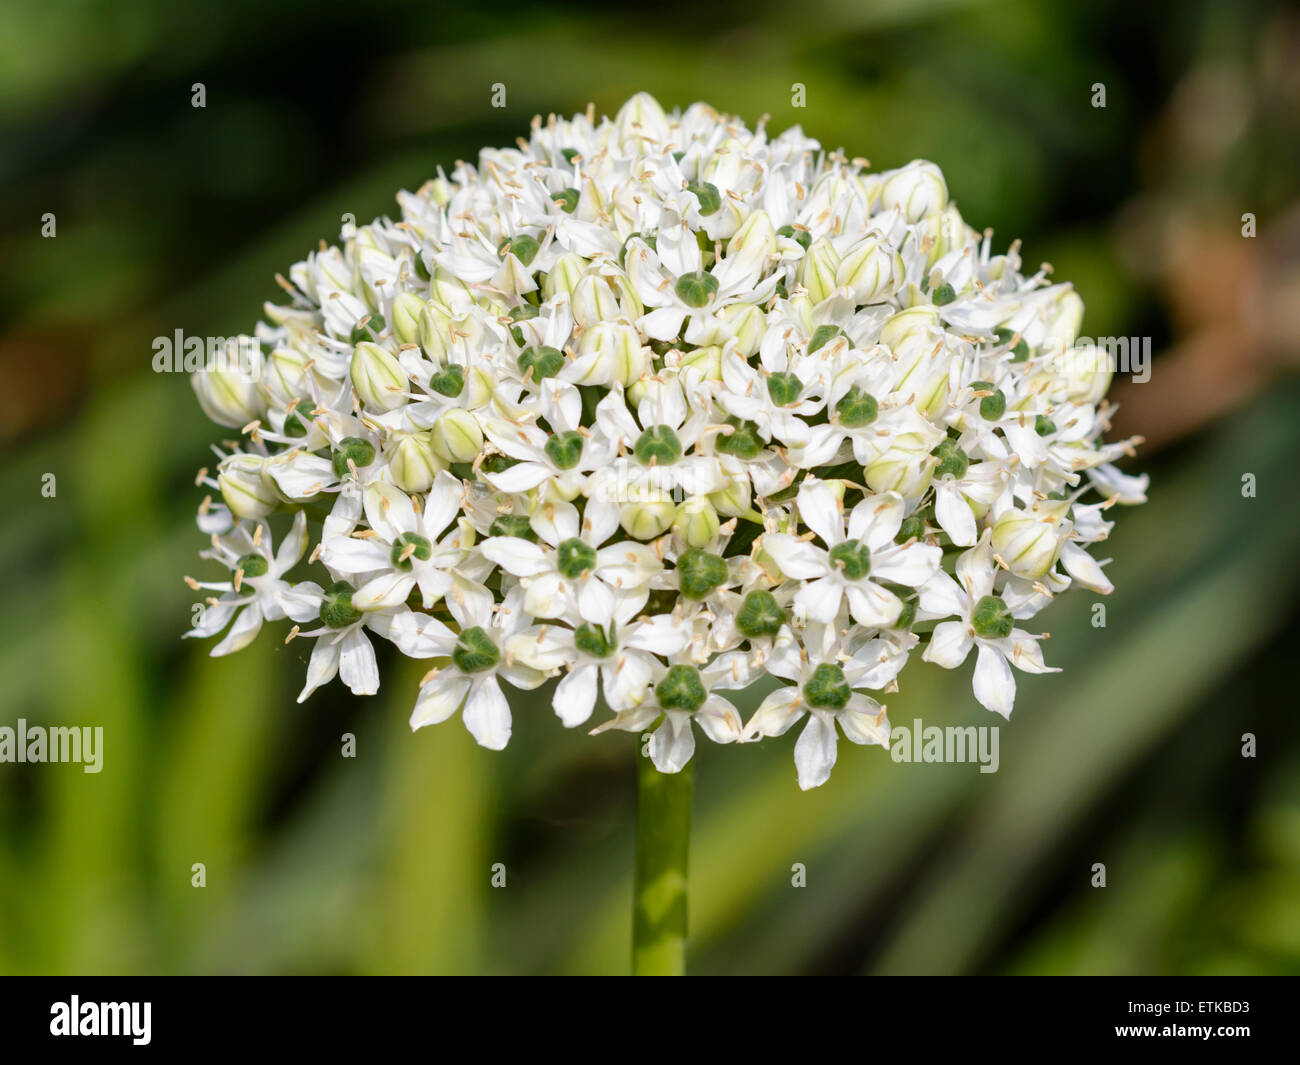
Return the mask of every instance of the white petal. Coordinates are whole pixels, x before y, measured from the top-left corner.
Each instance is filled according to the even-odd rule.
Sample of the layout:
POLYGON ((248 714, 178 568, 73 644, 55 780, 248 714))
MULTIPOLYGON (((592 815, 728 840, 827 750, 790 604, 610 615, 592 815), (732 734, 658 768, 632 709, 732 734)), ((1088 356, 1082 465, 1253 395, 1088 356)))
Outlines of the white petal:
POLYGON ((829 464, 834 458, 844 437, 844 431, 835 425, 819 425, 810 427, 808 442, 792 456, 801 468, 813 468, 829 464))
POLYGON ((392 547, 375 538, 360 539, 349 536, 335 536, 324 539, 320 560, 332 570, 348 576, 389 568, 392 547))
POLYGON ((667 614, 648 617, 633 623, 623 630, 621 642, 627 647, 639 649, 666 656, 671 655, 681 650, 691 638, 689 629, 672 616, 667 614))
POLYGON ((440 723, 452 716, 460 707, 470 687, 470 681, 456 670, 448 670, 439 673, 421 687, 418 698, 410 719, 410 727, 415 730, 428 725, 440 723))
POLYGON ((885 628, 894 624, 898 619, 903 607, 902 602, 897 595, 871 580, 866 580, 846 586, 845 591, 851 613, 855 621, 868 628, 885 628))
POLYGON ((488 676, 476 682, 465 704, 463 719, 466 727, 480 745, 491 750, 503 750, 510 739, 512 724, 509 705, 495 676, 488 676))
POLYGON ((810 478, 801 485, 797 495, 798 509, 804 525, 818 535, 828 547, 832 547, 844 539, 844 526, 839 500, 830 485, 823 481, 810 478))
POLYGON ((277 576, 282 575, 302 557, 308 543, 306 511, 299 510, 295 517, 290 531, 281 543, 276 553, 273 570, 277 576))
POLYGON ((511 574, 521 577, 531 577, 547 571, 550 567, 545 551, 538 545, 519 537, 502 536, 485 539, 478 546, 482 555, 511 574))
POLYGON ((931 640, 922 656, 924 661, 931 662, 948 669, 955 668, 966 660, 972 645, 972 638, 965 623, 960 621, 945 621, 936 626, 931 635, 931 640))
POLYGON ((1045 664, 1042 653, 1040 641, 1030 636, 1022 630, 1014 629, 1010 637, 1001 640, 987 641, 1000 651, 1010 664, 1020 671, 1032 674, 1042 674, 1062 671, 1058 667, 1050 667, 1045 664))
POLYGON ((374 650, 362 627, 357 625, 341 640, 339 671, 340 679, 357 695, 373 695, 379 690, 380 678, 374 650))
POLYGON ((974 544, 977 538, 977 529, 973 511, 961 493, 952 482, 939 484, 936 490, 935 511, 937 522, 949 536, 955 546, 968 547, 974 544))
POLYGON ((395 485, 380 481, 367 485, 364 494, 364 506, 367 522, 383 539, 392 542, 404 533, 419 533, 421 528, 410 497, 395 485))
POLYGON ((431 539, 436 539, 456 519, 461 509, 461 498, 464 493, 464 488, 459 478, 445 471, 441 471, 437 475, 426 499, 422 521, 426 536, 431 539))
POLYGON ((304 622, 313 620, 318 616, 322 600, 322 589, 314 582, 306 581, 298 584, 281 588, 277 594, 277 601, 284 614, 295 622, 304 622))
POLYGON ((934 619, 955 615, 962 616, 968 605, 968 597, 951 576, 941 571, 936 573, 920 588, 919 609, 934 619))
POLYGON ((577 509, 573 504, 565 502, 547 502, 538 507, 530 519, 530 524, 540 537, 552 546, 556 546, 565 540, 578 537, 580 530, 580 519, 577 509))
POLYGON ((887 492, 865 498, 855 506, 850 516, 849 535, 851 539, 865 541, 868 547, 874 551, 893 541, 897 535, 906 512, 906 507, 902 497, 895 492, 887 492))
POLYGON ((847 739, 859 745, 878 744, 888 749, 890 738, 890 727, 884 708, 876 701, 855 693, 848 706, 837 715, 837 720, 847 739))
POLYGON ((707 689, 736 690, 747 688, 756 678, 749 653, 738 651, 722 653, 700 671, 707 689))
POLYGON ((829 571, 825 552, 805 541, 800 541, 787 534, 768 533, 761 538, 761 549, 772 558, 785 576, 793 580, 807 580, 826 575, 829 571))
POLYGON ((413 658, 445 657, 452 653, 458 637, 446 625, 429 615, 409 611, 396 616, 390 630, 390 639, 405 656, 413 658))
POLYGON ((805 711, 801 702, 799 688, 791 686, 778 689, 767 696, 743 729, 743 735, 747 740, 762 736, 769 737, 781 736, 795 722, 802 716, 805 711))
POLYGON ((600 549, 597 554, 597 571, 602 579, 614 588, 633 589, 642 587, 664 569, 653 549, 648 545, 625 540, 600 549))
POLYGON ((223 656, 237 651, 247 646, 255 639, 263 624, 263 613, 258 603, 254 602, 248 605, 239 615, 224 639, 209 652, 214 657, 223 656))
POLYGON ((807 790, 821 785, 828 779, 837 755, 837 740, 833 717, 824 711, 814 711, 796 743, 794 755, 800 790, 807 790))
POLYGON ((494 487, 503 492, 514 494, 526 492, 535 488, 552 476, 552 470, 544 464, 533 462, 522 462, 499 473, 483 473, 484 478, 494 487))
POLYGON ((268 464, 266 471, 283 494, 292 499, 306 499, 317 493, 326 485, 334 484, 338 479, 333 470, 331 460, 315 455, 301 454, 288 461, 268 464))
POLYGON ((569 630, 553 625, 544 625, 528 629, 509 638, 505 647, 508 656, 533 669, 547 671, 569 667, 576 659, 577 653, 572 644, 572 634, 569 630))
POLYGON ((886 548, 878 558, 872 557, 872 577, 912 587, 921 587, 939 570, 942 560, 942 549, 937 546, 915 542, 905 547, 886 548))
POLYGON ((839 611, 844 591, 842 585, 833 578, 826 576, 812 581, 799 589, 794 598, 793 602, 796 612, 813 621, 828 624, 834 621, 839 611))
POLYGON ((694 751, 695 743, 691 725, 691 715, 680 711, 667 711, 663 722, 652 735, 649 744, 649 754, 656 768, 663 773, 678 773, 690 760, 694 751))
POLYGON ((492 623, 494 597, 490 591, 481 585, 454 576, 452 590, 444 595, 444 599, 454 619, 462 629, 479 626, 487 629, 492 623))
POLYGON ((1113 590, 1113 585, 1105 575, 1101 567, 1084 548, 1070 541, 1066 541, 1062 547, 1060 560, 1068 573, 1083 586, 1102 594, 1110 594, 1113 590))
POLYGON ((619 526, 620 509, 618 505, 610 501, 598 498, 589 498, 583 513, 583 537, 590 545, 597 546, 608 540, 615 532, 619 526))
POLYGON ((735 742, 742 736, 742 724, 735 707, 727 700, 718 696, 710 696, 696 713, 694 719, 706 736, 715 743, 723 744, 735 742))
POLYGON ((339 663, 339 649, 337 641, 331 636, 324 636, 317 639, 309 661, 305 684, 297 699, 298 704, 304 702, 318 687, 334 678, 338 671, 339 663))
POLYGON ((532 616, 542 618, 552 618, 561 616, 569 609, 571 598, 569 585, 553 571, 548 571, 535 578, 530 579, 527 585, 524 608, 532 616))
POLYGON ((579 613, 585 621, 598 625, 607 625, 613 616, 616 603, 615 594, 604 582, 594 576, 589 576, 580 582, 577 591, 577 604, 579 613))
POLYGON ((682 307, 669 306, 660 308, 645 315, 639 321, 640 328, 649 338, 661 341, 668 341, 678 337, 686 312, 682 307))
POLYGON ((415 577, 410 574, 390 571, 379 576, 366 583, 353 594, 352 603, 355 608, 363 611, 395 606, 404 602, 415 584, 415 577))
POLYGON ((649 693, 653 678, 650 656, 634 651, 629 651, 619 655, 613 665, 603 666, 604 694, 610 707, 617 712, 629 711, 642 704, 649 693))
POLYGON ((991 594, 996 574, 996 568, 990 544, 990 535, 987 531, 977 545, 959 556, 955 565, 959 584, 974 603, 981 598, 991 594))
POLYGON ((984 707, 1007 718, 1011 715, 1016 689, 1014 676, 1005 658, 995 649, 981 642, 978 646, 978 655, 973 684, 974 696, 984 707))
POLYGON ((906 645, 901 645, 889 639, 877 638, 870 640, 855 652, 849 662, 842 666, 852 688, 882 689, 899 674, 907 662, 909 650, 906 645))
POLYGON ((557 715, 566 727, 574 727, 588 720, 594 708, 597 695, 597 680, 599 667, 594 664, 587 664, 572 669, 560 682, 555 691, 552 705, 557 715))
POLYGON ((205 605, 199 623, 184 635, 189 638, 207 638, 215 635, 223 629, 229 623, 235 612, 241 608, 242 604, 237 602, 219 601, 217 603, 205 605))

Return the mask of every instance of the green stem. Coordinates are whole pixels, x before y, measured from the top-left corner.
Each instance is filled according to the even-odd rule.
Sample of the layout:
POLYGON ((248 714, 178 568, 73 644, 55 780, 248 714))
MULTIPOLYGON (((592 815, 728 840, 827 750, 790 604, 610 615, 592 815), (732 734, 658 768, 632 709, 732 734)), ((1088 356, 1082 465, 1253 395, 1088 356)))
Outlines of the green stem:
POLYGON ((637 975, 681 975, 685 974, 687 914, 688 863, 693 761, 676 774, 661 774, 645 754, 638 756, 638 799, 633 942, 633 972, 637 975))

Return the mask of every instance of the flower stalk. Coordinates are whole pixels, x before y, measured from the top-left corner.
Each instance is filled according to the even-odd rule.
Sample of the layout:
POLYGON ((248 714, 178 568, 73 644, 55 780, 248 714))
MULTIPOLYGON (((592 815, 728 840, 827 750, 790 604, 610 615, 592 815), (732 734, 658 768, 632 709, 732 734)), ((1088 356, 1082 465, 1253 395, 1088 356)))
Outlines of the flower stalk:
POLYGON ((689 763, 678 773, 662 774, 647 755, 638 758, 638 790, 633 929, 633 971, 635 975, 684 975, 686 959, 688 870, 693 764, 689 763))

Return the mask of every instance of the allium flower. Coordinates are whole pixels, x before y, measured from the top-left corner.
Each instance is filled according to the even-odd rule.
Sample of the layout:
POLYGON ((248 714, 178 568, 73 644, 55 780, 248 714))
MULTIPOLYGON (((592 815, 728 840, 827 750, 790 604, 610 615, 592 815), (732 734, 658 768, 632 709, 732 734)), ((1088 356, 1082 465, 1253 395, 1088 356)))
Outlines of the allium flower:
POLYGON ((660 771, 676 773, 691 759, 697 731, 719 744, 775 736, 806 719, 794 752, 801 788, 827 780, 838 740, 889 746, 884 693, 895 690, 910 655, 952 670, 975 652, 973 695, 990 710, 1009 716, 1016 696, 1013 670, 1046 673, 1039 637, 1019 628, 1074 583, 1105 595, 1112 586, 1090 550, 1107 539, 1111 504, 1143 502, 1146 481, 1113 466, 1134 442, 1104 442, 1110 367, 1072 351, 1083 308, 1071 286, 1022 272, 1017 246, 994 256, 991 235, 966 226, 936 165, 922 161, 879 175, 791 129, 776 138, 699 103, 671 115, 642 93, 611 118, 539 119, 527 139, 398 195, 401 216, 357 227, 288 270, 289 305, 269 305, 254 337, 263 354, 257 374, 236 374, 215 364, 193 381, 203 410, 242 439, 224 444, 198 519, 229 579, 192 584, 217 594, 190 636, 225 635, 214 655, 246 647, 266 621, 295 621, 289 636, 315 637, 302 699, 337 674, 359 695, 380 688, 373 636, 436 664, 412 698, 414 729, 457 715, 483 747, 504 748, 512 727, 505 687, 530 689, 558 677, 552 704, 564 725, 651 733, 647 751, 660 771), (778 684, 746 724, 728 695, 764 679, 778 684), (272 553, 273 523, 285 541, 272 553))

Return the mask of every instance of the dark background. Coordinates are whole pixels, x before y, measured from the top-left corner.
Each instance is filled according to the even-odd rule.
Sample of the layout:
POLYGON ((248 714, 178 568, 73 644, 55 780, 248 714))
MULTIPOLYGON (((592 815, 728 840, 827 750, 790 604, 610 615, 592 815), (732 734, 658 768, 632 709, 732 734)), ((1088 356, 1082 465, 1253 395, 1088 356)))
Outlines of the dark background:
MULTIPOLYGON (((515 737, 504 755, 477 749, 457 722, 411 736, 406 721, 422 665, 384 660, 381 695, 357 700, 337 685, 296 706, 307 650, 265 635, 225 660, 181 640, 194 600, 181 575, 204 576, 193 477, 215 438, 183 376, 151 373, 154 337, 250 332, 277 273, 338 232, 341 216, 395 213, 394 194, 485 145, 511 144, 536 112, 612 111, 642 88, 672 107, 703 98, 752 122, 763 114, 885 168, 922 156, 940 163, 965 217, 1075 283, 1088 305, 1084 334, 1151 337, 1158 356, 1148 384, 1116 381, 1117 433, 1148 437, 1133 468, 1152 473, 1149 505, 1117 514, 1106 627, 1092 627, 1093 594, 1076 590, 1041 617, 1060 676, 1024 677, 996 775, 965 765, 907 765, 846 743, 829 785, 799 793, 788 738, 740 748, 700 747, 692 866, 693 970, 700 972, 1270 973, 1300 971, 1300 726, 1296 714, 1300 301, 1300 21, 1284 5, 1265 3, 746 3, 618 5, 239 2, 8 0, 0 11, 0 463, 0 721, 104 726, 105 770, 0 764, 0 972, 618 972, 627 969, 635 738, 564 731, 543 692, 517 705, 515 737), (356 733, 357 758, 340 758, 342 733, 356 733), (489 106, 494 82, 507 85, 507 108, 489 106), (507 887, 489 887, 494 862, 507 866, 507 887), (191 887, 193 863, 206 864, 207 887, 191 887), (1093 863, 1106 864, 1107 887, 1091 887, 1093 863), (790 886, 794 862, 807 867, 807 887, 790 886), (806 108, 791 107, 793 83, 806 85, 806 108), (1258 236, 1242 237, 1243 213, 1257 216, 1258 236)), ((970 696, 968 668, 949 674, 915 661, 889 705, 894 724, 997 724, 970 696)))

